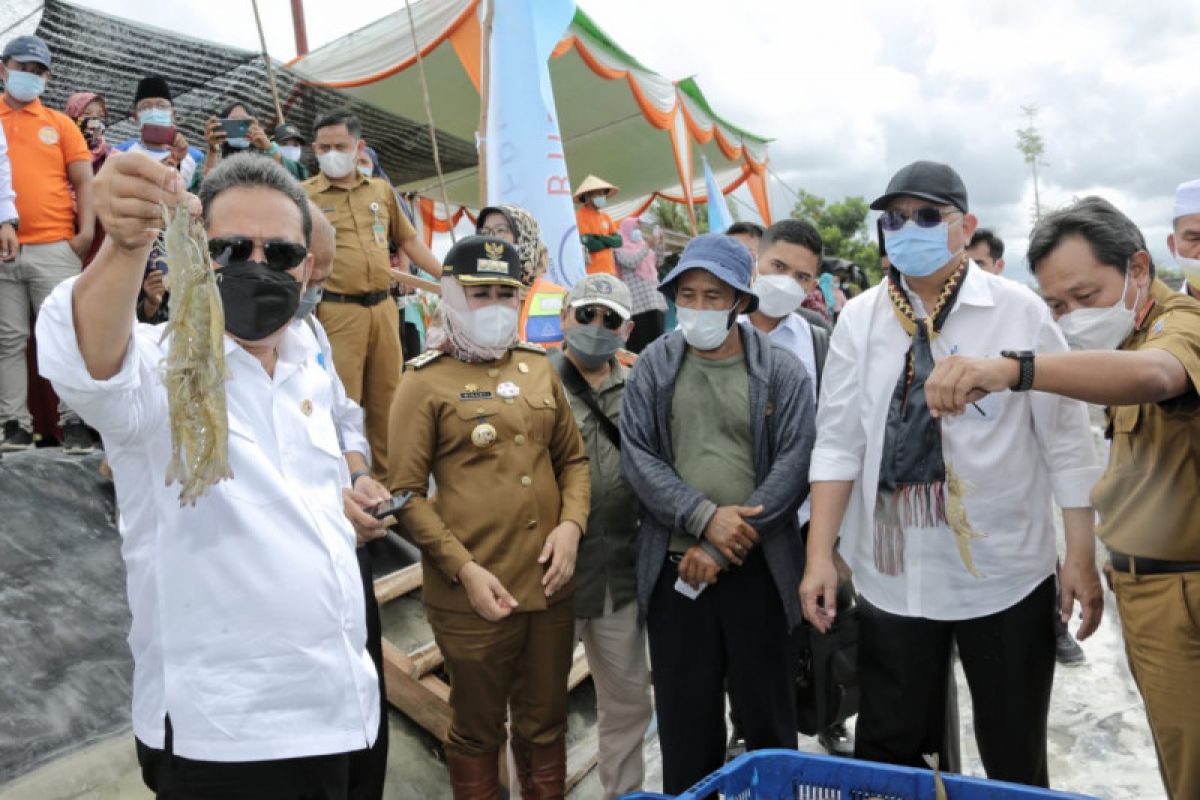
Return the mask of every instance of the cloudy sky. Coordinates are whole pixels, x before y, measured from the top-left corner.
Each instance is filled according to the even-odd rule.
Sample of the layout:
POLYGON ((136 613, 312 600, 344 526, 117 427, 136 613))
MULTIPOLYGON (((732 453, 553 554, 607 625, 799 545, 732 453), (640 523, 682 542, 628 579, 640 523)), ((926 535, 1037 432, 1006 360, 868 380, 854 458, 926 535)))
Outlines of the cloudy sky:
MULTIPOLYGON (((950 162, 964 175, 974 212, 1007 241, 1010 267, 1022 271, 1033 202, 1032 182, 1016 145, 1016 130, 1024 124, 1021 105, 1037 104, 1046 150, 1041 189, 1043 208, 1059 206, 1074 197, 1096 192, 1113 201, 1143 227, 1156 259, 1170 264, 1166 244, 1174 186, 1200 174, 1200 149, 1195 142, 1200 83, 1194 79, 1200 52, 1200 3, 1171 0, 993 0, 974 2, 896 2, 813 3, 790 0, 590 0, 580 0, 589 15, 640 62, 673 80, 694 74, 717 112, 747 129, 773 138, 772 166, 787 184, 831 198, 880 194, 892 172, 918 157, 950 162)), ((250 49, 258 46, 250 0, 75 0, 104 11, 250 49)), ((310 49, 316 48, 403 6, 401 0, 305 0, 310 49)), ((272 56, 285 60, 295 55, 288 0, 259 0, 272 56)), ((777 215, 791 207, 789 192, 776 184, 771 197, 777 215)))

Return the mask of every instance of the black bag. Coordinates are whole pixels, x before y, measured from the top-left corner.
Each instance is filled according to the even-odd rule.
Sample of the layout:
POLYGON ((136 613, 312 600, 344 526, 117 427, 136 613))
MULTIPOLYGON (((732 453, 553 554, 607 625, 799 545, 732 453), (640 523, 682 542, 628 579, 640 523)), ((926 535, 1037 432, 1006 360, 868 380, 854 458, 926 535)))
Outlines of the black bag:
POLYGON ((857 647, 858 631, 857 608, 849 603, 844 609, 839 601, 839 610, 834 626, 824 635, 805 623, 801 630, 801 653, 796 695, 797 727, 800 733, 812 736, 858 713, 860 697, 857 664, 857 647))

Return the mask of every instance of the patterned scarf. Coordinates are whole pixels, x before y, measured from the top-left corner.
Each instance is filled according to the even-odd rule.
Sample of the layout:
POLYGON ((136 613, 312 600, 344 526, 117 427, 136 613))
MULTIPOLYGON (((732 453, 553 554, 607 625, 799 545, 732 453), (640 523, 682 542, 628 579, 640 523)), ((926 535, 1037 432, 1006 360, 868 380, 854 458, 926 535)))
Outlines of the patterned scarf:
MULTIPOLYGON (((883 574, 898 575, 904 572, 904 528, 908 526, 931 527, 947 524, 946 494, 947 470, 943 459, 940 422, 930 415, 923 388, 934 366, 930 344, 940 332, 953 307, 967 273, 968 262, 965 258, 946 281, 928 318, 918 318, 901 284, 900 274, 894 266, 889 269, 887 290, 897 319, 911 339, 904 371, 897 383, 889 406, 875 511, 874 558, 876 568, 883 574)), ((956 506, 960 500, 956 495, 950 501, 956 506)), ((956 488, 960 483, 956 480, 950 483, 956 488)))

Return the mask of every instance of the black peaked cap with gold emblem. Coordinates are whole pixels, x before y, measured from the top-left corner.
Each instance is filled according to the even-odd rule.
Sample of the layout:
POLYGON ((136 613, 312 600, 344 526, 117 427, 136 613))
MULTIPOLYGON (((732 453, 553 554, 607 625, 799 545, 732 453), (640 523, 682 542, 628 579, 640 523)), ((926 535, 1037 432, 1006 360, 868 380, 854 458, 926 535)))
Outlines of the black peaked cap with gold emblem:
POLYGON ((444 257, 444 275, 452 276, 465 285, 499 284, 520 289, 525 288, 521 281, 522 269, 518 251, 514 245, 501 239, 478 235, 460 239, 444 257))

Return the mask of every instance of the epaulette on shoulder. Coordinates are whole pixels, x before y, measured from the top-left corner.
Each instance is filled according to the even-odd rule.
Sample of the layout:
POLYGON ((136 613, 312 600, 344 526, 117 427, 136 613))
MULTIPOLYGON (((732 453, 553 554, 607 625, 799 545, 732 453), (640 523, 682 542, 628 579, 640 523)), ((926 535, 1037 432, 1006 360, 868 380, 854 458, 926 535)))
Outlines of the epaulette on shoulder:
POLYGON ((445 354, 442 350, 431 349, 409 360, 405 364, 406 366, 415 369, 423 368, 436 360, 445 354))
POLYGON ((538 353, 546 355, 547 351, 546 348, 536 344, 525 342, 518 342, 515 349, 538 353))

